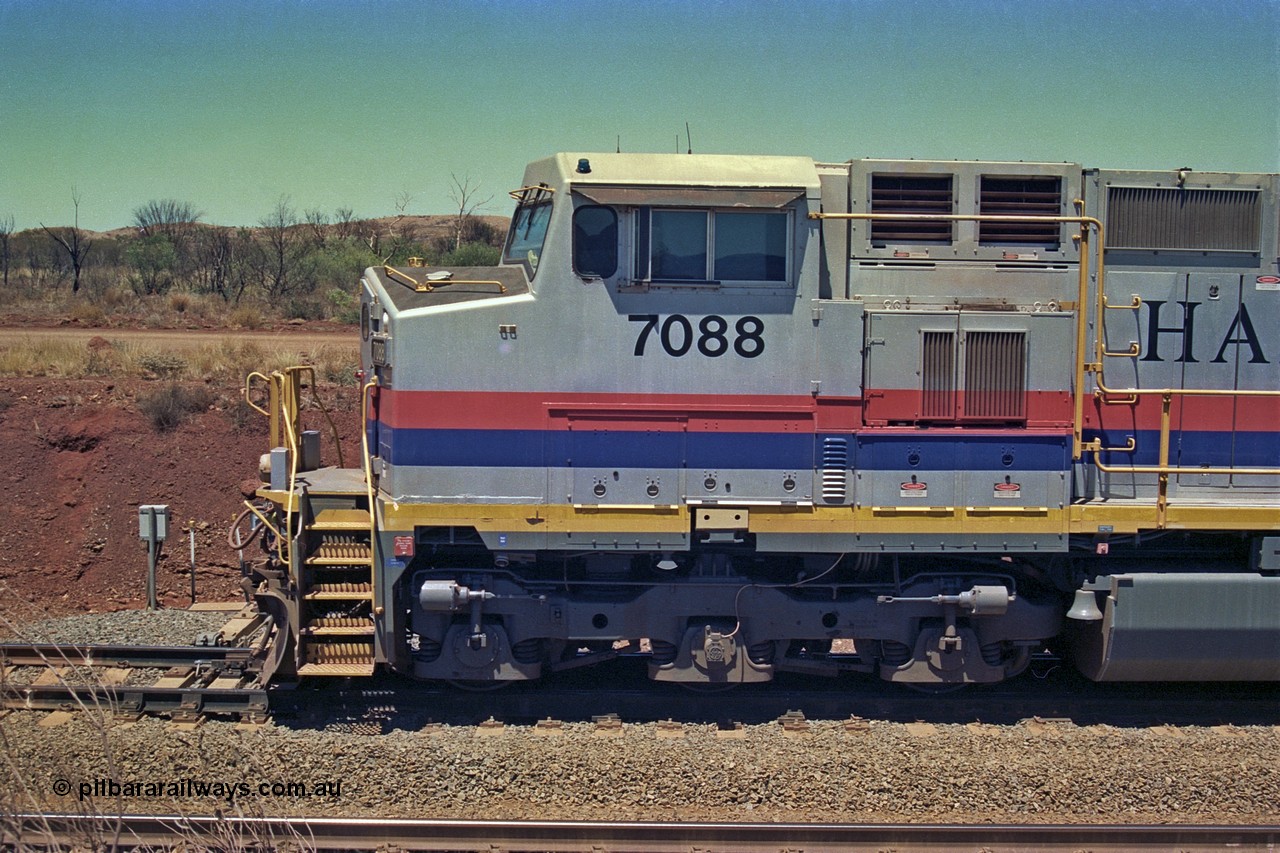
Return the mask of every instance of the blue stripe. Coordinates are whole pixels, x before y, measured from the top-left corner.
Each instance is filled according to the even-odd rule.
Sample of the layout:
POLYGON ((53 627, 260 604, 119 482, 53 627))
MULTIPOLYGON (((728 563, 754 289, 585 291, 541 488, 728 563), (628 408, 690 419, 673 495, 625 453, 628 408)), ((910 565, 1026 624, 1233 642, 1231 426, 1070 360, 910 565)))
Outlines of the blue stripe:
POLYGON ((473 466, 514 467, 725 468, 775 470, 808 470, 813 468, 814 442, 813 435, 764 433, 713 433, 509 430, 434 430, 390 429, 382 426, 378 432, 380 454, 393 464, 403 466, 469 467, 473 466))
MULTIPOLYGON (((1187 467, 1203 466, 1214 467, 1280 467, 1280 434, 1273 432, 1239 432, 1175 431, 1170 435, 1169 464, 1187 467)), ((1085 431, 1084 440, 1100 438, 1103 446, 1123 446, 1129 436, 1134 437, 1137 445, 1133 453, 1109 452, 1101 454, 1103 464, 1119 466, 1153 466, 1159 464, 1159 448, 1160 434, 1158 430, 1122 431, 1085 431)))
MULTIPOLYGON (((393 465, 455 467, 602 467, 668 469, 677 468, 783 470, 813 470, 824 435, 786 433, 492 430, 437 430, 391 429, 383 426, 378 429, 379 454, 393 465)), ((851 466, 866 470, 1001 470, 1066 470, 1070 465, 1070 437, 1057 435, 878 435, 866 432, 851 442, 851 466)))
POLYGON ((918 435, 862 433, 857 436, 855 460, 856 467, 863 470, 980 470, 1065 471, 1071 464, 1071 436, 1057 435, 1027 435, 1012 433, 1001 435, 966 435, 922 433, 918 435))

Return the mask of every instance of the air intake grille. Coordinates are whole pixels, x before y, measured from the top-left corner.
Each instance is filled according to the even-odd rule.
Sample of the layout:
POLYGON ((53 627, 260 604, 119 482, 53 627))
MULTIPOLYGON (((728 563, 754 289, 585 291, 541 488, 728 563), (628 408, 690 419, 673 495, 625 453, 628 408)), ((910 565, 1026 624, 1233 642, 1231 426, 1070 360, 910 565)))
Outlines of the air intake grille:
POLYGON ((829 503, 843 503, 846 499, 848 459, 848 441, 845 437, 827 436, 822 439, 822 498, 829 503))
POLYGON ((374 364, 378 366, 385 366, 388 364, 387 351, 387 339, 383 337, 374 337, 371 341, 371 359, 374 364))
POLYGON ((1157 249, 1179 249, 1203 251, 1260 251, 1261 194, 1255 190, 1223 190, 1150 187, 1109 187, 1106 221, 1108 248, 1157 249))
POLYGON ((1001 421, 1025 420, 1026 380, 1026 352, 1024 332, 971 331, 965 334, 965 375, 964 420, 1001 421))
MULTIPOLYGON (((984 215, 1057 216, 1061 211, 1061 179, 1057 177, 1039 177, 1005 178, 982 176, 979 203, 980 213, 984 215)), ((1049 248, 1058 248, 1061 226, 1057 223, 985 222, 979 224, 979 241, 983 244, 1004 244, 1023 245, 1032 244, 1049 248)))
POLYGON ((922 389, 920 419, 953 419, 955 415, 955 332, 924 331, 923 334, 921 364, 922 389))
MULTIPOLYGON (((953 212, 952 176, 923 175, 919 176, 872 175, 871 180, 871 213, 939 214, 948 215, 953 212)), ((919 243, 923 242, 946 243, 952 240, 953 227, 950 221, 915 221, 871 220, 871 239, 874 244, 897 243, 919 243)))

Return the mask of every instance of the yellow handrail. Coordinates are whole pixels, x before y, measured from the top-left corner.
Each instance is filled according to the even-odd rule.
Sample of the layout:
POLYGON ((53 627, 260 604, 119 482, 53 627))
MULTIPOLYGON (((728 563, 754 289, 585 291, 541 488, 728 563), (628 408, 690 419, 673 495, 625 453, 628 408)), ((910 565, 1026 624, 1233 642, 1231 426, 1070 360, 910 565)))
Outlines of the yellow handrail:
POLYGON ((420 282, 408 274, 401 271, 388 264, 383 264, 383 271, 387 276, 419 293, 431 293, 438 287, 463 284, 468 285, 496 285, 501 293, 507 293, 506 285, 497 280, 489 280, 445 279, 434 283, 430 281, 420 282))
MULTIPOLYGON (((297 393, 297 387, 293 385, 291 375, 277 373, 281 378, 282 385, 286 385, 288 393, 281 394, 283 432, 287 442, 289 461, 289 475, 287 492, 290 497, 285 503, 285 537, 278 537, 279 542, 293 536, 294 495, 300 455, 297 436, 295 419, 299 414, 297 406, 290 404, 290 399, 297 393), (289 381, 284 381, 287 375, 289 381)), ((293 574, 292 558, 292 542, 289 538, 288 551, 279 553, 283 562, 293 574)))
POLYGON ((539 195, 543 194, 552 195, 555 193, 555 189, 545 184, 540 184, 536 185, 526 185, 516 190, 508 191, 508 194, 511 198, 519 203, 524 203, 530 194, 539 195))
MULTIPOLYGON (((373 475, 368 436, 370 391, 380 385, 376 376, 362 387, 361 400, 361 433, 362 461, 369 507, 370 529, 370 559, 376 560, 378 549, 377 530, 378 532, 377 507, 374 496, 373 475)), ((371 574, 371 581, 374 585, 372 591, 375 603, 375 616, 379 614, 377 602, 379 593, 377 582, 380 573, 374 570, 371 574)))

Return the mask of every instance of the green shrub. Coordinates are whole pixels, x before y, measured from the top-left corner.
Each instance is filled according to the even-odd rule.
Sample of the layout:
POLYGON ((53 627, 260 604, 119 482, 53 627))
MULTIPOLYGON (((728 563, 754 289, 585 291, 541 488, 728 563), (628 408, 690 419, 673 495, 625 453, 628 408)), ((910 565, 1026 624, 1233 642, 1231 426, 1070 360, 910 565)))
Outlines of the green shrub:
POLYGON ((161 378, 174 377, 186 370, 187 366, 186 360, 179 356, 171 353, 157 352, 150 352, 142 355, 139 359, 140 366, 161 378))
POLYGON ((135 291, 139 296, 164 294, 173 283, 175 270, 178 262, 177 252, 172 242, 165 235, 155 235, 133 240, 124 251, 129 265, 136 271, 131 281, 135 291))
POLYGON ((448 252, 441 257, 436 265, 441 266, 493 266, 498 264, 500 256, 500 250, 495 247, 481 243, 464 243, 458 249, 448 252))
POLYGON ((255 424, 260 414, 254 410, 243 397, 238 395, 225 408, 226 415, 235 432, 244 432, 250 428, 251 424, 255 424))
POLYGON ((331 288, 326 295, 329 306, 330 317, 337 322, 352 324, 359 322, 360 314, 360 305, 353 292, 339 288, 331 288))
POLYGON ((323 320, 326 315, 326 306, 320 299, 309 296, 298 296, 286 299, 280 307, 283 316, 287 319, 298 319, 306 321, 314 321, 323 320))

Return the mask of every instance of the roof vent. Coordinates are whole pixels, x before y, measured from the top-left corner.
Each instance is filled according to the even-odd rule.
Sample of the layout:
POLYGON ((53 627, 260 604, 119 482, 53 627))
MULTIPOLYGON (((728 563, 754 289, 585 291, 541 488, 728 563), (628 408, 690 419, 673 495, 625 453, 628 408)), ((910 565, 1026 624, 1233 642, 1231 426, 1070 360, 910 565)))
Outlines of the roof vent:
MULTIPOLYGON (((1029 216, 1059 216, 1061 211, 1061 177, 997 177, 982 175, 980 186, 979 212, 984 215, 1029 216)), ((1055 249, 1059 247, 1061 227, 1058 222, 1024 222, 982 221, 979 226, 979 240, 980 244, 1029 245, 1055 249)))
MULTIPOLYGON (((953 213, 953 179, 951 175, 886 175, 876 174, 871 176, 871 213, 888 213, 949 215, 953 213)), ((914 221, 883 219, 871 220, 871 243, 878 245, 893 243, 950 243, 953 238, 953 223, 946 220, 918 220, 914 221)))

